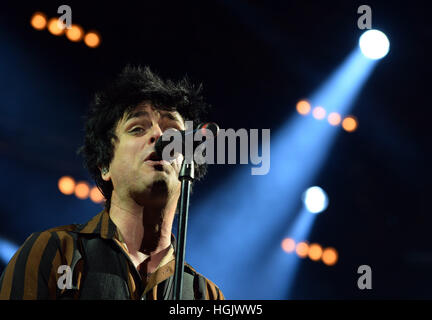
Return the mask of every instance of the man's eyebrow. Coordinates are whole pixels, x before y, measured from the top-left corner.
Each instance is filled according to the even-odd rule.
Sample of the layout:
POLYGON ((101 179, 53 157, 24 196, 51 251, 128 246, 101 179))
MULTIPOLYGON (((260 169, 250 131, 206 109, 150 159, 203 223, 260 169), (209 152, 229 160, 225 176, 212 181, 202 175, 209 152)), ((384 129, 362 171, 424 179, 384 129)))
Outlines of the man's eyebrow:
POLYGON ((128 114, 125 122, 127 122, 131 119, 133 118, 146 117, 150 117, 149 113, 146 111, 136 111, 138 112, 133 112, 128 114))
POLYGON ((161 117, 166 117, 171 120, 176 121, 183 122, 181 118, 177 117, 173 114, 169 112, 164 112, 166 113, 160 113, 161 115, 161 117))
MULTIPOLYGON (((133 118, 146 117, 150 118, 150 114, 146 111, 135 111, 137 112, 132 112, 127 115, 125 122, 126 123, 133 118)), ((170 112, 159 113, 163 119, 164 117, 174 121, 177 121, 184 124, 184 122, 181 118, 177 117, 173 114, 170 112)))

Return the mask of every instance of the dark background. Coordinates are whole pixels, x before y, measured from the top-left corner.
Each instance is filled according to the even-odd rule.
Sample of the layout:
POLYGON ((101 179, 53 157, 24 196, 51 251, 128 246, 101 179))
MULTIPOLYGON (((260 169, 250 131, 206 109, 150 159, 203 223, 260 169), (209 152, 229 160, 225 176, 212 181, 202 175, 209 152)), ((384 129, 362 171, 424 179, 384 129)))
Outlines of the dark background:
MULTIPOLYGON (((148 65, 163 77, 178 79, 187 74, 196 82, 203 82, 208 102, 214 106, 208 118, 227 128, 269 128, 276 133, 288 115, 295 113, 296 102, 320 86, 356 45, 362 31, 357 28, 357 6, 369 4, 373 13, 373 26, 390 36, 390 52, 377 66, 363 88, 352 109, 359 122, 359 129, 351 134, 341 131, 317 180, 337 201, 330 208, 326 219, 318 219, 311 232, 311 240, 326 243, 334 243, 340 254, 340 263, 332 269, 314 263, 303 263, 294 290, 296 298, 432 298, 432 262, 430 192, 430 118, 428 93, 431 71, 427 49, 432 37, 432 28, 426 2, 414 2, 298 1, 212 1, 161 1, 80 3, 68 0, 73 12, 73 22, 102 33, 102 44, 97 50, 32 28, 28 22, 35 11, 42 11, 50 17, 57 16, 57 8, 64 2, 2 3, 0 18, 0 141, 1 169, 0 235, 20 245, 31 232, 82 220, 77 211, 96 213, 100 206, 65 197, 56 190, 58 177, 68 174, 80 179, 89 179, 76 152, 83 139, 82 118, 95 90, 103 88, 127 63, 148 65), (356 283, 359 260, 374 267, 373 290, 361 291, 346 283, 347 278, 356 283), (325 283, 325 293, 317 283, 325 283)), ((227 175, 232 174, 238 166, 212 166, 205 183, 217 187, 227 175)), ((203 197, 206 192, 198 190, 194 197, 203 197)))

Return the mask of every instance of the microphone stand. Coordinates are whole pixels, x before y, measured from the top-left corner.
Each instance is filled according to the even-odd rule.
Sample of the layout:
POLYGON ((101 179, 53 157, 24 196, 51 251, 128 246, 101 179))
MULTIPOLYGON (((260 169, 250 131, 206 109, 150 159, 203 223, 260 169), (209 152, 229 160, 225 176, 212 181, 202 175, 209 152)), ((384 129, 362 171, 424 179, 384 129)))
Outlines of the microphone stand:
POLYGON ((181 182, 180 209, 178 223, 177 244, 177 248, 175 262, 174 285, 174 300, 181 300, 182 298, 183 277, 184 269, 185 252, 187 228, 188 215, 191 186, 194 179, 194 160, 187 161, 185 157, 179 175, 179 179, 181 182))

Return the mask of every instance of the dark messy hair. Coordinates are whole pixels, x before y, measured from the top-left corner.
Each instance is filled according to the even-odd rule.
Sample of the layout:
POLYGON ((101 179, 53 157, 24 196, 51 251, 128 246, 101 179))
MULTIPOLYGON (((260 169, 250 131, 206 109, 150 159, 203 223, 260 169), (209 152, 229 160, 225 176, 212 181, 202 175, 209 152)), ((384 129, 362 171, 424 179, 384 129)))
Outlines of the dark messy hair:
MULTIPOLYGON (((179 112, 185 121, 193 121, 194 128, 201 122, 201 118, 207 111, 210 106, 204 101, 202 94, 202 85, 197 86, 191 84, 186 75, 181 81, 164 80, 151 71, 149 67, 133 66, 127 65, 111 85, 104 90, 96 93, 86 116, 84 145, 77 152, 83 156, 85 166, 89 171, 106 200, 105 207, 109 211, 113 187, 112 182, 102 180, 100 168, 109 167, 114 155, 114 148, 113 141, 117 140, 115 133, 116 126, 125 114, 129 113, 139 104, 145 101, 150 103, 156 109, 179 112)), ((195 179, 199 181, 205 174, 207 169, 205 164, 200 165, 195 164, 195 179)))

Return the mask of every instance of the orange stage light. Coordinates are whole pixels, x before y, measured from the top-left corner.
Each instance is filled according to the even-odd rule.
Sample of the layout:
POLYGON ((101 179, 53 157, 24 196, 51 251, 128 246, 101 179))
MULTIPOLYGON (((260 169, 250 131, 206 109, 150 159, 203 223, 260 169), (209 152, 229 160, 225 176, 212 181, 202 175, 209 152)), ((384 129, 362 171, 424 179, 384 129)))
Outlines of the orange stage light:
POLYGON ((336 126, 340 124, 341 122, 341 116, 337 113, 335 112, 331 112, 328 117, 328 121, 331 125, 336 126))
POLYGON ((299 257, 304 258, 308 256, 309 247, 307 243, 305 242, 301 242, 297 244, 296 248, 296 252, 299 257))
POLYGON ((312 244, 309 246, 309 250, 308 255, 310 259, 314 261, 318 261, 321 257, 323 252, 322 247, 318 244, 312 244))
POLYGON ((84 38, 84 43, 85 41, 86 45, 92 48, 95 48, 99 46, 101 41, 100 37, 98 33, 94 31, 91 31, 87 33, 84 38))
POLYGON ((88 198, 90 191, 90 189, 87 182, 78 182, 75 188, 75 195, 80 199, 84 199, 88 198))
POLYGON ((102 202, 104 200, 104 196, 103 195, 98 188, 99 187, 94 186, 90 191, 90 198, 93 202, 98 203, 102 202))
POLYGON ((295 241, 293 239, 289 238, 285 238, 282 242, 281 244, 282 248, 285 252, 290 253, 294 251, 295 249, 295 241))
POLYGON ((61 23, 58 18, 51 18, 48 23, 48 30, 54 35, 58 36, 62 35, 65 31, 65 29, 60 27, 61 23))
POLYGON ((348 132, 352 132, 356 130, 358 126, 357 120, 352 116, 349 116, 345 118, 342 123, 342 127, 348 132))
POLYGON ((298 102, 296 106, 297 112, 302 115, 305 115, 309 113, 311 109, 311 107, 308 101, 304 100, 302 100, 298 102))
POLYGON ((338 260, 338 255, 337 251, 333 248, 326 248, 323 252, 322 256, 322 260, 325 264, 329 266, 333 266, 338 260))
POLYGON ((84 32, 81 26, 77 25, 72 25, 70 29, 66 29, 66 35, 69 40, 75 42, 77 42, 82 40, 84 35, 84 32))
POLYGON ((46 15, 40 12, 37 12, 33 14, 33 15, 30 22, 33 28, 37 29, 38 30, 42 30, 46 27, 47 23, 46 15))
POLYGON ((326 110, 322 107, 320 106, 318 106, 314 108, 312 112, 314 118, 318 119, 316 120, 321 120, 325 118, 326 114, 326 110))
POLYGON ((74 193, 75 187, 75 182, 73 178, 69 176, 64 176, 60 178, 58 182, 58 187, 60 191, 61 192, 66 195, 70 195, 74 193))

